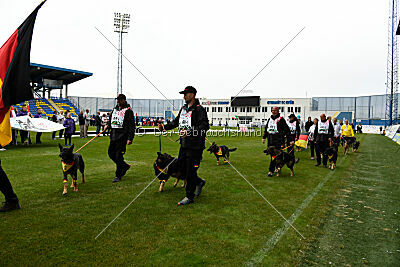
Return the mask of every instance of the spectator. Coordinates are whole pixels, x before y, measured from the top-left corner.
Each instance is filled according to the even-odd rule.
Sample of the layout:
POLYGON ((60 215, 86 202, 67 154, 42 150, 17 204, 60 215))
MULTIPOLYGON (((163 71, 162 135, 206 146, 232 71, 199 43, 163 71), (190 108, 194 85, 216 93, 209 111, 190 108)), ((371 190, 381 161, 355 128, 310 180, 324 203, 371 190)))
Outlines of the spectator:
POLYGON ((84 132, 84 136, 85 138, 88 137, 88 129, 90 124, 91 118, 89 114, 89 109, 86 109, 86 112, 84 114, 85 123, 84 132))
POLYGON ((96 116, 95 117, 96 134, 96 135, 100 133, 100 130, 102 125, 102 121, 100 116, 100 112, 98 111, 96 116))
POLYGON ((80 129, 80 138, 84 138, 85 136, 84 132, 85 124, 85 120, 83 111, 81 110, 78 116, 78 120, 80 129))
MULTIPOLYGON (((31 144, 30 136, 29 135, 28 131, 25 131, 21 130, 20 133, 21 139, 21 143, 26 144, 26 145, 31 144)), ((22 116, 31 116, 31 115, 28 111, 27 105, 23 104, 21 110, 18 112, 17 117, 22 116)))
MULTIPOLYGON (((109 117, 105 115, 107 114, 103 114, 102 119, 101 117, 102 121, 102 131, 103 131, 105 126, 107 125, 109 120, 108 118, 109 117)), ((107 134, 108 129, 105 129, 107 130, 103 132, 103 136, 106 136, 107 134)))
MULTIPOLYGON (((63 115, 63 110, 60 110, 60 112, 58 116, 57 115, 57 119, 59 124, 63 125, 63 124, 65 120, 64 113, 63 115)), ((59 133, 59 138, 61 139, 63 137, 64 129, 61 129, 59 133)))
POLYGON ((63 125, 65 128, 66 126, 65 133, 65 146, 71 146, 71 140, 72 134, 74 134, 76 130, 76 127, 75 122, 72 118, 72 114, 70 113, 68 113, 67 117, 64 122, 63 125), (69 141, 68 143, 67 145, 67 141, 69 141))
MULTIPOLYGON (((55 111, 54 110, 53 115, 51 119, 52 122, 57 123, 57 111, 55 111)), ((55 140, 56 131, 55 131, 53 132, 52 133, 52 140, 55 140)))
POLYGON ((308 132, 309 132, 310 127, 313 125, 313 120, 312 122, 311 117, 308 117, 308 120, 305 124, 305 131, 308 132))
MULTIPOLYGON (((42 132, 37 132, 36 135, 36 144, 40 144, 42 143, 40 139, 41 139, 42 132)), ((38 108, 37 113, 34 117, 35 118, 42 118, 42 113, 40 108, 39 110, 38 108)))

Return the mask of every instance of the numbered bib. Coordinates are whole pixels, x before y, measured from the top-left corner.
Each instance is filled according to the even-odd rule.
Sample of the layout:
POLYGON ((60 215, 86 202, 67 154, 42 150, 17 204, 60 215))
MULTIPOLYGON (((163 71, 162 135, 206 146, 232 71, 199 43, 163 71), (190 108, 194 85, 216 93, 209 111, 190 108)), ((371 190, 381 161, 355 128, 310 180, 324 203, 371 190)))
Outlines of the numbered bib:
POLYGON ((191 121, 192 111, 187 111, 184 107, 181 111, 179 119, 179 130, 187 129, 185 130, 187 130, 192 128, 191 121))
POLYGON ((123 125, 125 113, 129 108, 130 107, 119 110, 114 109, 111 118, 111 127, 114 129, 119 129, 123 128, 123 125))
POLYGON ((296 121, 295 121, 291 123, 289 121, 289 126, 290 132, 292 135, 296 133, 296 121))
POLYGON ((267 130, 269 134, 274 134, 278 133, 277 125, 279 121, 282 118, 280 117, 274 120, 270 118, 268 121, 268 125, 267 130))
POLYGON ((328 134, 329 128, 329 121, 323 122, 320 121, 318 124, 318 134, 328 134))

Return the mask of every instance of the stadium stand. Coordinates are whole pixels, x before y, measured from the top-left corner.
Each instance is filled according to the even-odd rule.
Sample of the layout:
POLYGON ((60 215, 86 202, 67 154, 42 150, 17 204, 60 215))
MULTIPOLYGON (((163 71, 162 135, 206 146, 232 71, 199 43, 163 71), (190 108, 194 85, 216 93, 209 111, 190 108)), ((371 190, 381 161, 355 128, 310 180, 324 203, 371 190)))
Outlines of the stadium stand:
POLYGON ((72 114, 73 117, 77 117, 80 111, 69 99, 63 98, 51 98, 52 101, 62 110, 69 110, 72 114))
MULTIPOLYGON (((53 112, 57 109, 47 100, 49 99, 41 98, 39 99, 35 99, 27 101, 24 102, 13 106, 17 114, 21 108, 23 104, 25 104, 29 106, 29 112, 33 115, 37 114, 37 109, 41 108, 43 116, 50 117, 52 117, 53 112)), ((69 99, 59 98, 52 98, 51 100, 62 110, 64 111, 69 110, 72 114, 73 117, 77 117, 80 111, 79 110, 69 99)))

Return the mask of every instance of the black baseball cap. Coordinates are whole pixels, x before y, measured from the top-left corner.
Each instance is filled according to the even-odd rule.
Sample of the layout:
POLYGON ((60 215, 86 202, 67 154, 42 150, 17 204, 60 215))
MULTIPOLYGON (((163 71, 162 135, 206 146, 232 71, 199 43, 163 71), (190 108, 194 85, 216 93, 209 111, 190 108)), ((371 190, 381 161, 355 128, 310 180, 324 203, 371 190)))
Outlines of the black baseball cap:
POLYGON ((289 118, 296 118, 295 113, 294 115, 293 113, 289 115, 289 118))
POLYGON ((119 100, 126 100, 126 96, 123 94, 119 94, 116 99, 119 100))
POLYGON ((179 92, 181 94, 192 93, 197 94, 197 90, 192 86, 187 86, 184 90, 179 92))

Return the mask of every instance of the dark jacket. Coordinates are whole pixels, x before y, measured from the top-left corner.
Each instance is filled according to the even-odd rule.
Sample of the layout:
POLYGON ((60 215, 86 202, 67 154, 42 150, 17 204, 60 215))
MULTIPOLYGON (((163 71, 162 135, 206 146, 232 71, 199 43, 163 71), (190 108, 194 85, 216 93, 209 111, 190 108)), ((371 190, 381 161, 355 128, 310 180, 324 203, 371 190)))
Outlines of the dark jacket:
POLYGON ((125 142, 128 140, 132 141, 134 139, 136 127, 135 124, 134 114, 129 104, 125 102, 125 103, 122 107, 116 106, 111 113, 109 117, 108 126, 110 130, 111 128, 110 136, 110 140, 113 141, 120 141, 125 142), (119 111, 126 108, 128 108, 125 113, 123 121, 123 128, 113 128, 111 127, 112 117, 114 110, 118 110, 119 111))
POLYGON ((52 122, 53 122, 57 123, 57 115, 53 114, 52 118, 52 122))
POLYGON ((188 135, 184 138, 180 137, 180 143, 182 148, 197 149, 201 150, 205 148, 205 142, 206 134, 209 129, 209 123, 206 110, 200 104, 199 100, 197 98, 194 104, 190 107, 186 104, 182 106, 177 117, 169 123, 165 125, 165 130, 170 130, 175 128, 179 126, 180 116, 183 110, 186 110, 187 112, 191 112, 191 128, 187 129, 188 135))
MULTIPOLYGON (((317 124, 314 131, 314 140, 317 142, 328 142, 330 137, 332 139, 334 135, 334 129, 332 124, 329 120, 329 124, 328 133, 326 134, 318 134, 318 130, 319 122, 317 124)), ((323 121, 326 122, 326 121, 327 120, 323 121)), ((321 121, 322 123, 322 120, 321 121)))
POLYGON ((78 117, 79 125, 85 125, 85 119, 83 115, 84 114, 79 114, 78 117))
POLYGON ((42 114, 40 113, 41 114, 37 113, 38 114, 34 115, 34 118, 42 118, 42 114))
POLYGON ((65 132, 67 134, 71 134, 75 133, 76 129, 75 121, 71 118, 66 118, 63 124, 64 127, 66 127, 65 132))
POLYGON ((313 121, 307 121, 305 124, 305 128, 306 132, 308 132, 310 128, 313 124, 313 121))
POLYGON ((280 116, 279 112, 277 116, 270 115, 272 116, 266 122, 263 138, 268 140, 268 145, 274 146, 277 145, 284 145, 285 141, 285 137, 290 134, 290 130, 284 118, 282 117, 277 124, 277 129, 278 133, 276 134, 269 134, 268 131, 268 124, 271 118, 272 120, 276 119, 280 116))
POLYGON ((25 116, 29 115, 29 112, 28 111, 24 111, 21 109, 16 116, 18 117, 21 116, 25 116))
POLYGON ((287 136, 287 141, 290 142, 294 141, 299 138, 301 132, 300 125, 299 121, 296 121, 296 130, 294 134, 293 135, 290 131, 290 127, 288 125, 289 129, 289 134, 287 136))
POLYGON ((96 115, 95 118, 95 125, 97 126, 101 126, 102 122, 101 117, 100 119, 100 115, 96 115))

